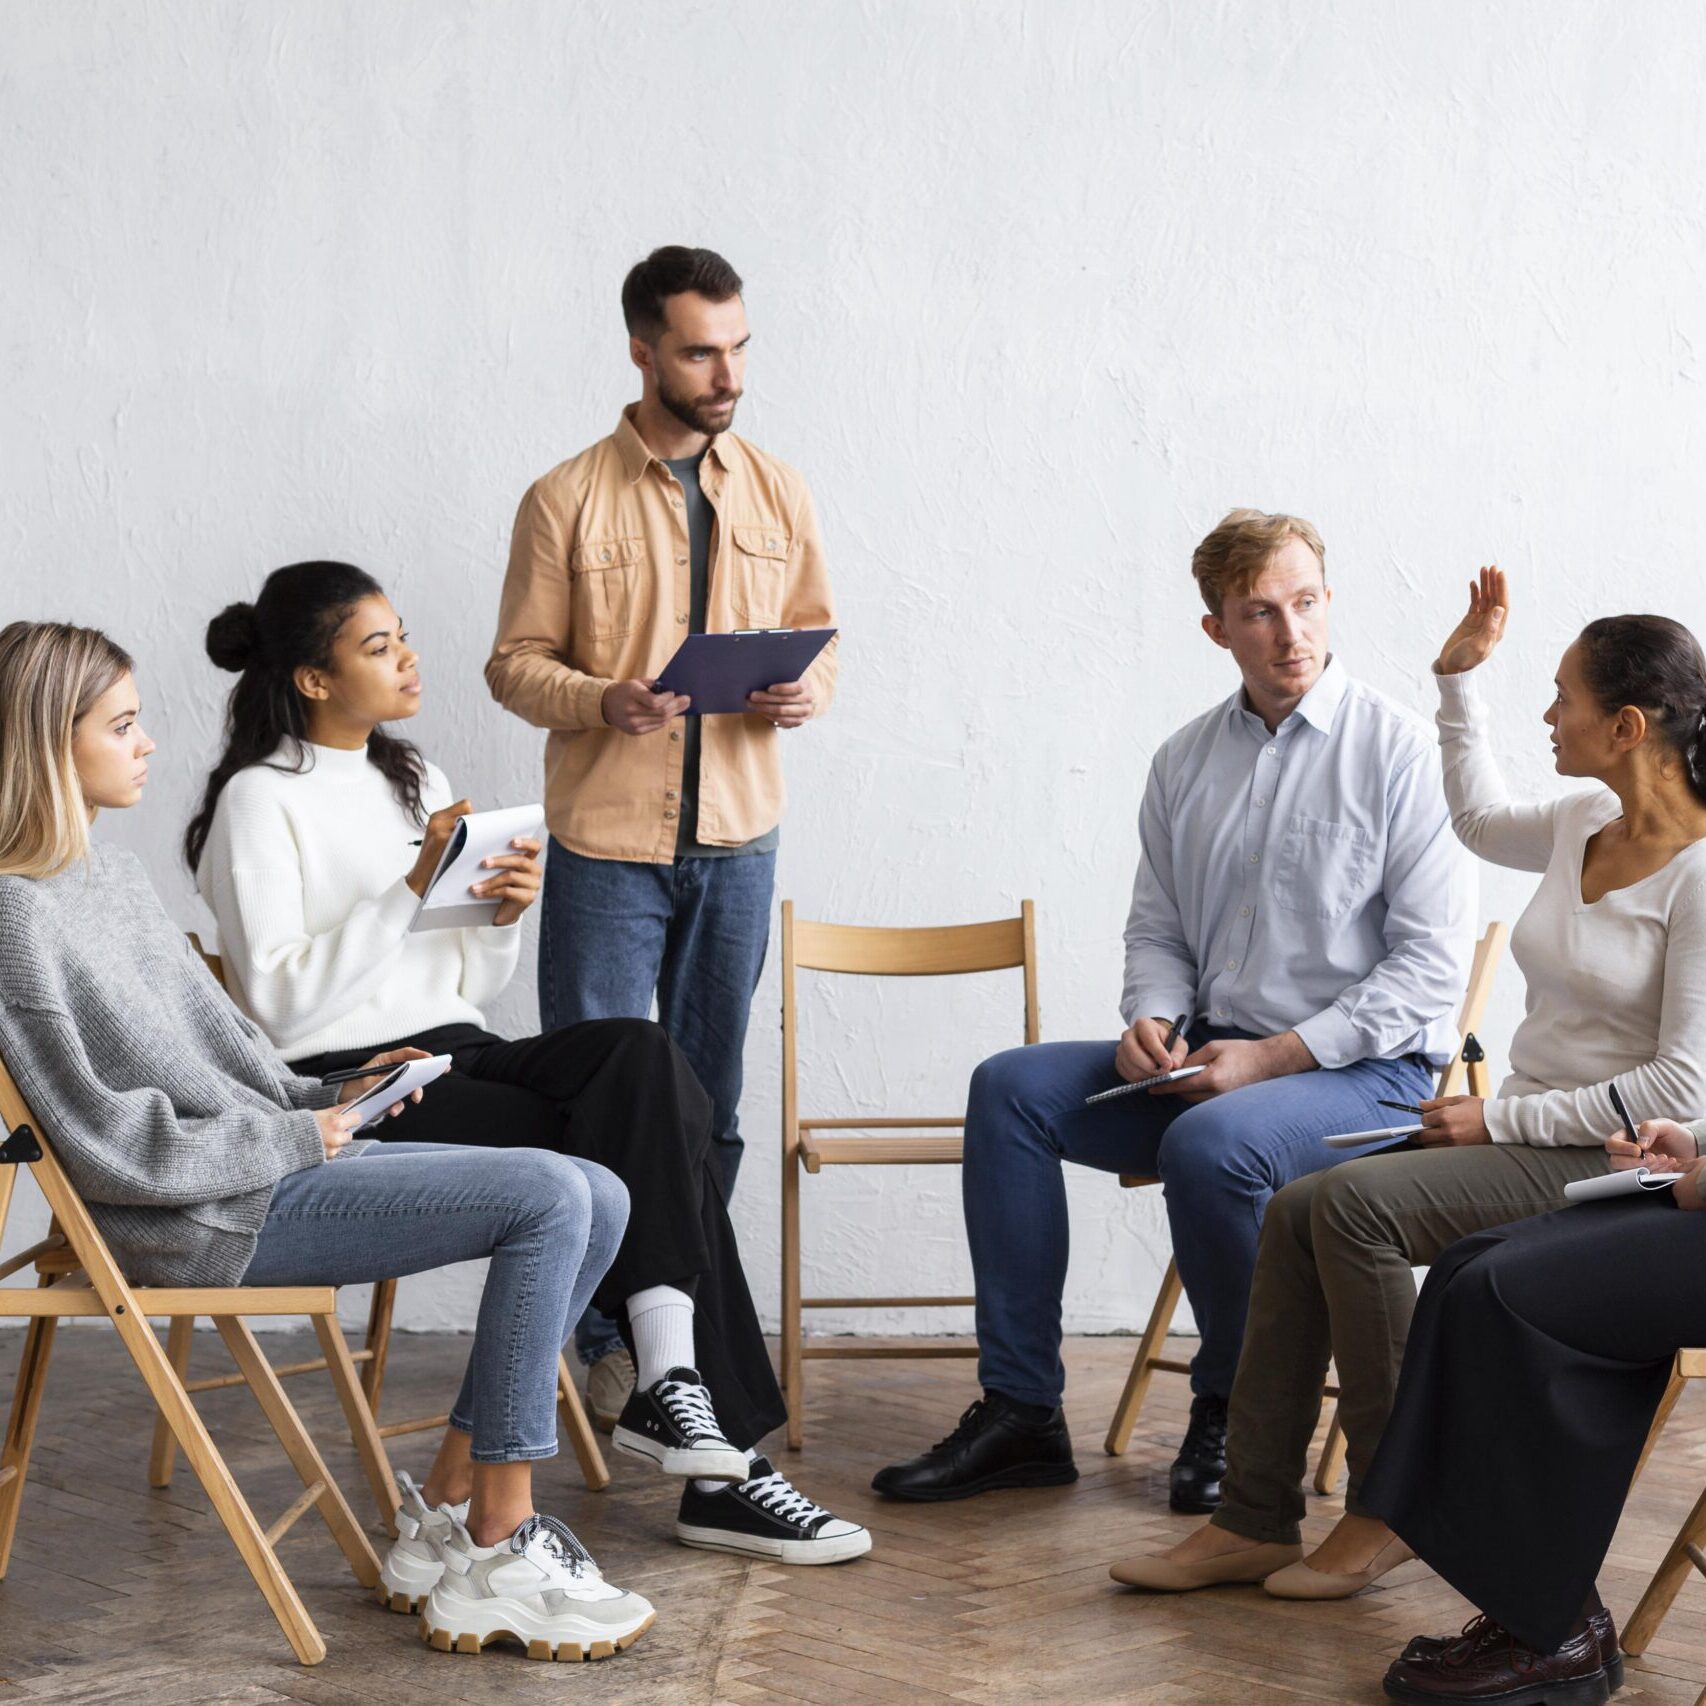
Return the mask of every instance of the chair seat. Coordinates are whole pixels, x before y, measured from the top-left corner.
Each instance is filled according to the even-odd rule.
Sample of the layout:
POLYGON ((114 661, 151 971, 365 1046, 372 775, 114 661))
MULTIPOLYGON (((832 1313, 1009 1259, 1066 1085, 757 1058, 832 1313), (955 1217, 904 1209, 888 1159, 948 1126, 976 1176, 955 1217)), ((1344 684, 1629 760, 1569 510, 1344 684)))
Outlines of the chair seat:
MULTIPOLYGON (((800 1157, 807 1172, 815 1174, 826 1165, 959 1165, 963 1160, 964 1138, 958 1130, 929 1135, 914 1132, 891 1136, 870 1134, 822 1136, 812 1122, 800 1121, 800 1157)), ((909 1122, 895 1120, 886 1123, 902 1127, 909 1122)), ((821 1127, 831 1122, 817 1122, 821 1127)))

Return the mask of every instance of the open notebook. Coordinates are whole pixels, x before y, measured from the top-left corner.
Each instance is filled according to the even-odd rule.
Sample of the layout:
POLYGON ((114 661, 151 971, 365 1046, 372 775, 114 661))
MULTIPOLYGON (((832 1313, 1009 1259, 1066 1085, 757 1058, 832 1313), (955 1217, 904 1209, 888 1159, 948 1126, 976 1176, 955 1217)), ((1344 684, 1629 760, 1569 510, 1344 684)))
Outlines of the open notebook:
POLYGON ((538 803, 526 806, 470 814, 460 817, 410 925, 410 931, 491 925, 501 903, 469 895, 470 887, 497 874, 481 865, 486 858, 514 852, 510 842, 519 837, 540 837, 544 826, 544 811, 538 803))
POLYGON ((1592 1178, 1568 1182, 1564 1188, 1564 1196, 1569 1203, 1590 1202, 1665 1190, 1673 1187, 1682 1175, 1675 1173, 1662 1174, 1653 1172, 1643 1166, 1592 1178))

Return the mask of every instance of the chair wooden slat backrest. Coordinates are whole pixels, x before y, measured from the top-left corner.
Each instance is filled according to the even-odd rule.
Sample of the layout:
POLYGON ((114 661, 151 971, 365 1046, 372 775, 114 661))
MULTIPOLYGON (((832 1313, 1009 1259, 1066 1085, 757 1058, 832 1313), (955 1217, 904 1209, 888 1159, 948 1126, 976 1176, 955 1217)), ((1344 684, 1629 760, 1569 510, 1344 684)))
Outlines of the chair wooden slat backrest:
POLYGON ((378 1582, 379 1562, 294 1409, 285 1398, 244 1318, 308 1315, 314 1321, 347 1413, 365 1420, 354 1441, 371 1479, 390 1480, 390 1468, 358 1383, 336 1322, 333 1287, 135 1288, 126 1280, 52 1148, 49 1135, 0 1061, 0 1234, 4 1229, 18 1167, 28 1166, 51 1211, 55 1231, 0 1272, 0 1279, 34 1262, 35 1286, 0 1286, 0 1317, 29 1322, 0 1457, 0 1578, 10 1561, 56 1328, 67 1317, 106 1317, 138 1372, 301 1663, 314 1664, 325 1656, 324 1642, 278 1558, 274 1545, 295 1519, 312 1507, 322 1516, 359 1582, 371 1588, 378 1582), (304 1485, 304 1493, 270 1529, 262 1529, 149 1323, 151 1317, 198 1316, 213 1318, 304 1485))
MULTIPOLYGON (((1510 933, 1506 923, 1492 921, 1476 945, 1458 1017, 1458 1031, 1463 1045, 1441 1069, 1435 1093, 1441 1097, 1467 1092, 1483 1097, 1491 1093, 1484 1052, 1476 1040, 1510 933)), ((1189 1363, 1159 1355, 1183 1290, 1175 1262, 1170 1259, 1103 1446, 1110 1456, 1124 1453, 1154 1372, 1189 1373, 1189 1363)), ((1319 1493, 1328 1493, 1343 1466, 1343 1433, 1335 1410, 1314 1480, 1319 1493)), ((1120 1175, 1121 1186, 1135 1188, 1161 1184, 1160 1178, 1146 1175, 1120 1175)), ((1337 1387, 1328 1385, 1325 1395, 1337 1398, 1337 1387)))
POLYGON ((915 1357, 976 1355, 975 1345, 863 1340, 849 1347, 806 1343, 803 1328, 804 1309, 970 1306, 971 1297, 803 1297, 801 1281, 800 1179, 831 1165, 957 1165, 963 1156, 963 1116, 839 1116, 803 1118, 798 1108, 798 972, 885 977, 954 976, 1013 970, 1022 972, 1022 1041, 1033 1045, 1040 1036, 1034 904, 1025 899, 1017 916, 972 924, 913 927, 849 925, 796 918, 792 900, 782 904, 782 1376, 788 1411, 788 1444, 797 1449, 803 1441, 803 1362, 830 1357, 915 1357))

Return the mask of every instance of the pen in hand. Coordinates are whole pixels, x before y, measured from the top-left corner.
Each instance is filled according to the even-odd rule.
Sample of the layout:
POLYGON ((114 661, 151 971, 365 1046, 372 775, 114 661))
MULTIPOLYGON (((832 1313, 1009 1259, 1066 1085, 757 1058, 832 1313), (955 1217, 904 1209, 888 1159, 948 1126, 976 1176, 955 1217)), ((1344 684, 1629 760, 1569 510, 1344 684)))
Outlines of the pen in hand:
POLYGON ((1173 1022, 1164 1040, 1163 1051, 1170 1059, 1171 1051, 1188 1021, 1189 1016, 1188 1012, 1179 1015, 1173 1022))
POLYGON ((1386 1108, 1417 1116, 1423 1116, 1423 1111, 1419 1106, 1395 1101, 1377 1098, 1377 1105, 1386 1108))

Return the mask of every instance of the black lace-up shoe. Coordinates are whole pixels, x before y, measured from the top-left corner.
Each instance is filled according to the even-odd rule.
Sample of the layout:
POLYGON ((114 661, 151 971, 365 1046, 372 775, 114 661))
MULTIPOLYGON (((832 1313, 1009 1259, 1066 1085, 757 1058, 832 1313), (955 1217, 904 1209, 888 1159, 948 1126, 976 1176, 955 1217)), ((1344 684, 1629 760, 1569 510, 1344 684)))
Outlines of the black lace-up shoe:
MULTIPOLYGON (((1614 1694, 1624 1686, 1625 1667, 1617 1633, 1610 1611, 1601 1604, 1587 1614, 1586 1623, 1596 1640, 1610 1691, 1614 1694)), ((1438 1658, 1444 1651, 1469 1635, 1482 1619, 1471 1619, 1457 1636, 1417 1636, 1412 1638, 1400 1656, 1400 1664, 1438 1658)))
POLYGON ((676 1367, 646 1391, 636 1387, 627 1400, 611 1437, 616 1448, 654 1461, 666 1474, 741 1482, 750 1474, 748 1454, 725 1439, 712 1407, 710 1394, 694 1368, 676 1367))
POLYGON ((994 1391, 969 1406, 952 1433, 929 1450, 905 1462, 883 1468, 872 1480, 872 1489, 888 1497, 922 1502, 960 1499, 998 1488, 1053 1486, 1074 1482, 1078 1477, 1063 1411, 1043 1412, 1040 1406, 1023 1406, 994 1391))
POLYGON ((1505 1629, 1483 1616, 1473 1621, 1459 1638, 1436 1655, 1395 1660, 1384 1678, 1384 1690, 1391 1699, 1423 1706, 1431 1702, 1497 1702, 1499 1706, 1601 1706, 1613 1692, 1601 1658, 1597 1633, 1581 1620, 1557 1652, 1540 1653, 1526 1647, 1505 1629))
POLYGON ((1188 1514, 1209 1514, 1221 1504, 1221 1485, 1226 1469, 1227 1400, 1213 1395, 1199 1395, 1193 1399, 1187 1433, 1170 1471, 1170 1506, 1173 1511, 1188 1514))
POLYGON ((862 1556, 871 1550, 871 1536, 865 1528, 837 1517, 802 1494, 763 1455, 754 1458, 748 1479, 739 1484, 705 1492, 691 1481, 683 1492, 676 1528, 677 1540, 689 1546, 730 1552, 798 1565, 832 1564, 862 1556))

